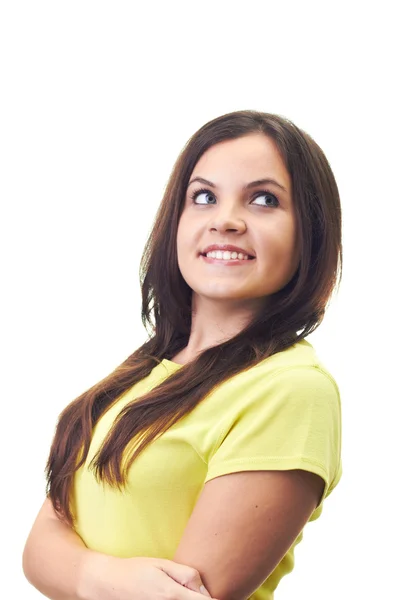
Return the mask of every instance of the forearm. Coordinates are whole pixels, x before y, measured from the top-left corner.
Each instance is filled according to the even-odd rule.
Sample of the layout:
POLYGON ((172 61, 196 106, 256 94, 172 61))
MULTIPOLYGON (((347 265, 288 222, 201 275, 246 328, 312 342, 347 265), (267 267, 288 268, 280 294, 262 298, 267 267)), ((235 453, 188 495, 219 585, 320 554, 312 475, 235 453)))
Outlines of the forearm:
POLYGON ((26 543, 23 554, 23 571, 29 582, 43 594, 53 600, 83 600, 80 592, 83 575, 86 565, 96 554, 101 555, 88 549, 76 532, 67 525, 56 518, 46 518, 35 522, 26 543))

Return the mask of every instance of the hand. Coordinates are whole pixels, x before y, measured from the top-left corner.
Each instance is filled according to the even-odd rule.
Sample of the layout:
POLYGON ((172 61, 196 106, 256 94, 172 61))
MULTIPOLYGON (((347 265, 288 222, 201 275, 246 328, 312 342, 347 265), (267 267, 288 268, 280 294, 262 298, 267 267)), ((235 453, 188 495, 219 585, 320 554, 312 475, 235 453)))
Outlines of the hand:
POLYGON ((204 587, 202 592, 199 587, 203 585, 199 572, 194 568, 165 559, 144 557, 120 558, 94 553, 88 553, 79 588, 79 597, 83 600, 153 600, 158 597, 164 600, 201 600, 205 597, 211 597, 204 587))

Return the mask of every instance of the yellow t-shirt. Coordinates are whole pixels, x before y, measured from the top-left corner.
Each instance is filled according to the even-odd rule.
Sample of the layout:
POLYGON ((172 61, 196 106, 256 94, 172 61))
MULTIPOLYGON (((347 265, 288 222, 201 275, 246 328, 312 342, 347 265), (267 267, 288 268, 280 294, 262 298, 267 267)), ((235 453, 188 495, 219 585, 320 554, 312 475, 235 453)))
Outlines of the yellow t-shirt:
MULTIPOLYGON (((218 476, 240 471, 303 469, 317 474, 325 480, 325 488, 320 504, 310 517, 310 521, 317 519, 322 512, 324 500, 337 485, 342 475, 341 456, 341 408, 338 388, 332 376, 319 361, 312 345, 304 339, 286 350, 273 355, 247 371, 234 376, 204 398, 199 405, 146 448, 130 467, 127 486, 123 492, 97 482, 92 471, 87 466, 103 441, 119 411, 128 403, 157 385, 182 366, 165 359, 146 377, 121 396, 115 404, 96 424, 86 462, 75 475, 72 507, 76 512, 76 530, 89 548, 118 557, 158 557, 172 560, 195 504, 206 482, 218 476)), ((294 568, 294 549, 304 536, 302 531, 285 556, 264 583, 251 596, 252 600, 271 600, 280 579, 294 568)))

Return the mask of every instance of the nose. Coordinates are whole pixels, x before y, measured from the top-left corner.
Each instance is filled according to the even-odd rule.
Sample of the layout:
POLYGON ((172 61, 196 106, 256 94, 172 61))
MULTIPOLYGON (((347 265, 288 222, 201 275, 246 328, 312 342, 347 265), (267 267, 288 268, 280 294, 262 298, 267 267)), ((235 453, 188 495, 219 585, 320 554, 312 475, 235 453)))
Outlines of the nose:
POLYGON ((221 233, 224 233, 232 231, 239 233, 244 233, 247 229, 245 221, 240 217, 230 212, 223 211, 222 214, 219 211, 217 215, 213 215, 209 224, 210 231, 217 231, 221 233))

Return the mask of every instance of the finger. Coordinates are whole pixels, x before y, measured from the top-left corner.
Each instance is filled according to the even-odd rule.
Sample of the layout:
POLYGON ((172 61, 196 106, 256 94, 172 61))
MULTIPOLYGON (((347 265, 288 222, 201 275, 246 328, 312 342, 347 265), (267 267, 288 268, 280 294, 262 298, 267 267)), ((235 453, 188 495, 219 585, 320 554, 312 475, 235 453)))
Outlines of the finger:
POLYGON ((201 594, 208 598, 208 597, 211 598, 211 595, 202 583, 200 579, 197 584, 197 581, 192 581, 183 585, 185 587, 193 591, 199 592, 201 594))
MULTIPOLYGON (((169 589, 170 593, 170 597, 176 600, 203 600, 203 598, 208 596, 198 592, 191 590, 186 587, 171 580, 172 582, 169 589)), ((213 600, 218 600, 214 598, 213 600)))
POLYGON ((204 585, 199 572, 195 569, 179 563, 165 559, 160 562, 157 566, 165 573, 177 583, 193 591, 195 591, 208 597, 211 597, 204 585), (205 590, 199 590, 202 585, 205 590))
POLYGON ((194 592, 200 596, 210 598, 212 597, 204 585, 199 572, 195 569, 168 559, 162 559, 160 560, 156 560, 156 566, 160 569, 178 584, 194 592))
POLYGON ((185 584, 184 583, 184 587, 201 594, 208 598, 212 598, 210 594, 203 584, 199 576, 199 574, 195 579, 185 584))

